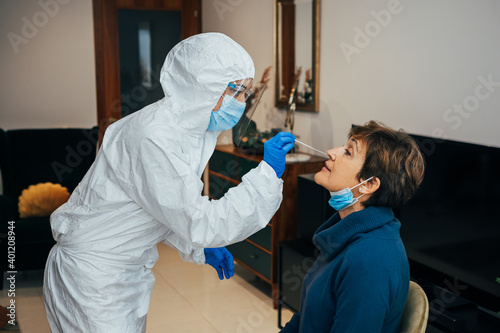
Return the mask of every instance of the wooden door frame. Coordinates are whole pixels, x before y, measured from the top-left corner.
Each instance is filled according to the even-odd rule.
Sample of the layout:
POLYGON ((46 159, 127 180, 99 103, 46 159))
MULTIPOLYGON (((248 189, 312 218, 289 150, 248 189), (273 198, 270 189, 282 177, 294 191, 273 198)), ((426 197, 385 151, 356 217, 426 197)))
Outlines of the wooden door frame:
POLYGON ((125 9, 181 11, 181 40, 201 32, 201 0, 93 0, 94 35, 95 55, 96 82, 97 118, 99 129, 99 144, 101 143, 105 130, 110 123, 121 118, 120 81, 120 74, 118 32, 118 9, 125 9))

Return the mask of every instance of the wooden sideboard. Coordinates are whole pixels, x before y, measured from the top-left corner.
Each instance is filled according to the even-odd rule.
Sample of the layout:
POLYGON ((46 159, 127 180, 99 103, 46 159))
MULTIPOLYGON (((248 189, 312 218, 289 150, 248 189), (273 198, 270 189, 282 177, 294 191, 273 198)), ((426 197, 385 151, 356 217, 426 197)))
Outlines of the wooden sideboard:
MULTIPOLYGON (((283 200, 279 209, 265 228, 243 241, 227 247, 237 262, 271 285, 275 309, 278 303, 277 269, 278 265, 278 244, 282 241, 296 238, 297 212, 297 177, 302 174, 315 173, 322 169, 326 159, 311 155, 309 160, 302 162, 287 162, 285 171, 282 176, 283 182, 283 200)), ((219 199, 232 187, 237 186, 241 181, 242 176, 262 162, 263 156, 254 154, 246 153, 231 145, 218 145, 215 150, 209 162, 208 173, 204 178, 205 182, 205 192, 213 199, 219 199)))

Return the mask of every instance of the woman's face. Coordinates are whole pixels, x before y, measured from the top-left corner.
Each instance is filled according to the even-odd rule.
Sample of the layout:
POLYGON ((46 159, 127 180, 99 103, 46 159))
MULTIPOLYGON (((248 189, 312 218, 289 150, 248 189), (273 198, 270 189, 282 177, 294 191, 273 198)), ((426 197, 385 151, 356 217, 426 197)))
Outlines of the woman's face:
MULTIPOLYGON (((315 182, 330 191, 339 191, 348 187, 352 187, 359 184, 357 177, 364 163, 366 154, 366 145, 361 141, 350 138, 346 144, 346 145, 328 150, 327 153, 330 158, 329 160, 325 162, 325 167, 314 176, 315 182)), ((357 197, 356 192, 353 196, 357 197)))

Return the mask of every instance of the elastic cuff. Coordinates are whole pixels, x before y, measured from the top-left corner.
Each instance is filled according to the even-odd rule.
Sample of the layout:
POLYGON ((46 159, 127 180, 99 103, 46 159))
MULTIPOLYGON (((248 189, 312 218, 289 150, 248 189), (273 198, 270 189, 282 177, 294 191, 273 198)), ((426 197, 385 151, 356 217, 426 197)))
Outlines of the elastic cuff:
MULTIPOLYGON (((281 177, 283 173, 279 176, 278 175, 275 169, 269 165, 266 161, 265 162, 263 159, 262 164, 265 164, 266 165, 268 169, 272 170, 272 172, 276 175, 278 179, 281 179, 281 177)), ((264 168, 266 168, 265 166, 264 168)))

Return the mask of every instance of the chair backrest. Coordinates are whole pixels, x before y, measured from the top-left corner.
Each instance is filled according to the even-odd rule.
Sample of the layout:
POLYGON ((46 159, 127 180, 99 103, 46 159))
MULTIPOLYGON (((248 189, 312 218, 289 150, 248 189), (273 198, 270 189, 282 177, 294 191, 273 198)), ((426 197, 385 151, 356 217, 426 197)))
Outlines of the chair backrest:
POLYGON ((410 281, 409 291, 401 319, 400 328, 399 333, 424 333, 426 329, 429 311, 429 305, 427 297, 424 291, 417 283, 410 281))

